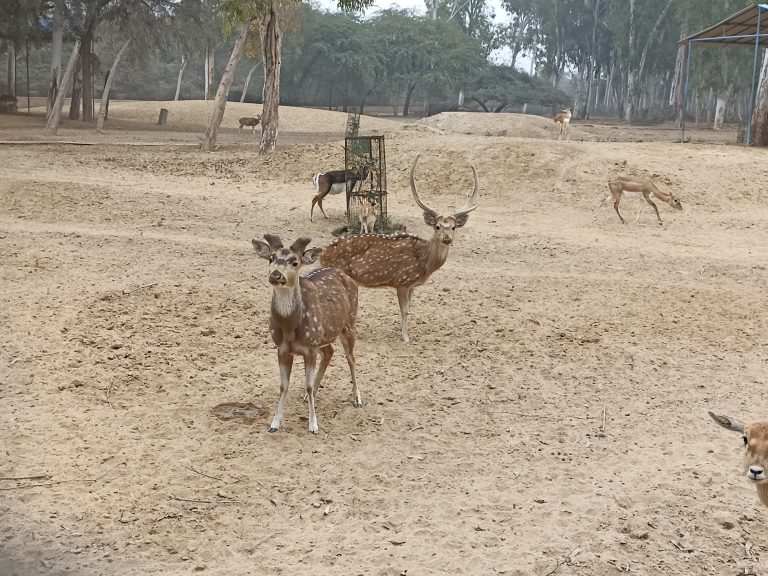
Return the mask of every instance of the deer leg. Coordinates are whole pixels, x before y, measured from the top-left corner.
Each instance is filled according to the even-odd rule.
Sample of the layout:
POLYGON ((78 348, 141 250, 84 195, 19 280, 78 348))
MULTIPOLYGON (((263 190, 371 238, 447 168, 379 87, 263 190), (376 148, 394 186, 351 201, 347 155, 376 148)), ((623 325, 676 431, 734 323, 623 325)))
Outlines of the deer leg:
POLYGON ((277 406, 273 420, 268 430, 270 432, 276 432, 282 424, 284 415, 285 401, 289 384, 293 361, 293 355, 290 353, 282 353, 278 352, 278 358, 280 374, 280 393, 277 406))
POLYGON ((330 344, 328 346, 321 348, 321 361, 315 376, 314 391, 316 397, 320 383, 329 364, 334 353, 334 349, 330 344))
POLYGON ((400 287, 396 289, 401 312, 401 337, 403 342, 408 343, 410 342, 409 336, 407 332, 407 317, 409 312, 411 296, 413 292, 413 288, 405 287, 400 287))
POLYGON ((340 339, 347 359, 351 375, 353 399, 353 407, 362 409, 363 405, 361 394, 357 385, 356 378, 356 361, 354 356, 355 334, 355 328, 351 327, 343 330, 340 335, 340 339))
POLYGON ((323 198, 325 197, 330 189, 330 187, 327 191, 318 193, 313 199, 310 214, 310 221, 313 222, 313 211, 316 203, 320 210, 327 220, 328 218, 323 208, 322 203, 323 198))
POLYGON ((639 207, 636 218, 636 223, 639 223, 640 217, 645 205, 645 200, 641 199, 639 206, 639 207))
POLYGON ((307 399, 309 414, 309 431, 313 433, 318 433, 318 427, 315 406, 315 379, 316 375, 315 371, 316 357, 315 351, 313 349, 311 352, 303 355, 305 368, 305 388, 308 400, 307 399))
POLYGON ((655 204, 649 197, 645 199, 647 203, 651 205, 655 211, 658 221, 659 225, 662 225, 663 223, 661 218, 656 204, 655 204))
POLYGON ((596 221, 597 220, 598 212, 605 204, 607 202, 614 196, 610 195, 606 195, 602 200, 597 207, 594 214, 594 221, 596 221))

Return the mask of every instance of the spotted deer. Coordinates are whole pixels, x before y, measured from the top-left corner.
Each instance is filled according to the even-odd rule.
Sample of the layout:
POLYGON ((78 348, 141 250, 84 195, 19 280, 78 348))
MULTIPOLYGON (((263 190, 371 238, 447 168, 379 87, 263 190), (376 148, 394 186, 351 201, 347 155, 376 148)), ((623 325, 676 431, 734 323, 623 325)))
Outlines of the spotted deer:
POLYGON ((255 130, 257 125, 259 124, 261 119, 261 115, 260 114, 255 117, 244 117, 239 119, 239 131, 243 131, 242 130, 244 126, 248 126, 252 128, 252 134, 255 134, 255 130))
POLYGON ((746 477, 755 485, 759 499, 764 505, 768 506, 768 478, 766 474, 766 466, 768 466, 768 421, 760 421, 747 424, 735 419, 725 416, 718 415, 710 411, 709 415, 722 427, 741 434, 745 450, 743 467, 746 477))
POLYGON ((325 249, 320 260, 322 265, 340 269, 362 286, 371 288, 388 287, 396 289, 401 313, 401 337, 404 342, 410 342, 407 327, 407 318, 414 289, 424 284, 434 272, 445 263, 456 229, 465 225, 471 212, 476 209, 479 192, 479 183, 475 167, 471 166, 474 179, 474 190, 464 206, 448 215, 439 215, 436 211, 424 204, 417 193, 414 176, 419 157, 417 156, 412 165, 410 173, 410 185, 414 199, 423 212, 424 222, 435 230, 430 240, 407 234, 389 235, 373 234, 350 236, 337 240, 325 249))
POLYGON ((358 288, 354 281, 342 272, 332 268, 316 269, 305 275, 299 275, 302 265, 315 263, 322 252, 322 248, 305 249, 312 240, 308 237, 299 237, 289 248, 285 248, 280 238, 272 234, 264 234, 265 242, 253 239, 252 243, 258 255, 270 262, 269 282, 273 287, 270 322, 270 334, 277 347, 280 378, 280 392, 277 407, 268 432, 276 432, 283 422, 285 405, 294 356, 299 355, 304 359, 306 393, 309 410, 309 431, 316 434, 318 427, 315 406, 315 397, 321 381, 334 353, 333 342, 338 338, 343 346, 351 375, 354 408, 362 408, 362 398, 356 382, 356 366, 354 354, 356 317, 358 305, 358 288), (319 367, 315 370, 318 351, 321 356, 319 367))
POLYGON ((566 135, 566 142, 568 138, 568 133, 569 125, 572 115, 572 111, 570 107, 568 107, 560 111, 554 117, 554 123, 560 124, 558 139, 559 143, 563 135, 566 135))
POLYGON ((635 221, 639 222, 640 216, 646 203, 653 207, 657 217, 659 225, 663 224, 657 206, 650 198, 655 198, 666 203, 675 209, 682 210, 682 205, 679 198, 670 193, 665 192, 660 189, 649 179, 633 176, 621 176, 608 182, 610 193, 603 199, 595 211, 594 219, 596 220, 599 209, 608 201, 612 199, 614 203, 614 207, 622 223, 627 224, 619 211, 619 204, 623 198, 635 198, 642 199, 635 221))
POLYGON ((359 216, 361 227, 360 231, 365 234, 373 232, 375 223, 377 218, 376 215, 376 210, 377 204, 375 201, 363 200, 360 207, 360 212, 359 216))

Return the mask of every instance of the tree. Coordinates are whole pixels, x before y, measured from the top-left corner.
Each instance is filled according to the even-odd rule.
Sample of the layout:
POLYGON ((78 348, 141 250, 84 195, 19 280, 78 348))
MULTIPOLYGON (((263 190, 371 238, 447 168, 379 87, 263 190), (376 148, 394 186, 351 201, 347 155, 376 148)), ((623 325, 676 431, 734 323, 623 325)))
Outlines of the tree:
POLYGON ((123 45, 117 54, 111 68, 102 94, 97 123, 97 132, 101 132, 103 127, 104 120, 106 115, 108 104, 110 90, 117 72, 117 67, 123 54, 128 47, 131 41, 130 37, 123 45))
POLYGON ((56 135, 59 125, 60 119, 65 97, 73 77, 76 64, 79 55, 80 43, 80 39, 77 38, 74 45, 68 65, 61 82, 59 91, 53 106, 53 110, 48 119, 46 126, 46 135, 56 135))
POLYGON ((753 144, 759 146, 768 146, 768 52, 764 52, 759 84, 755 100, 755 107, 752 115, 751 122, 750 139, 753 144))

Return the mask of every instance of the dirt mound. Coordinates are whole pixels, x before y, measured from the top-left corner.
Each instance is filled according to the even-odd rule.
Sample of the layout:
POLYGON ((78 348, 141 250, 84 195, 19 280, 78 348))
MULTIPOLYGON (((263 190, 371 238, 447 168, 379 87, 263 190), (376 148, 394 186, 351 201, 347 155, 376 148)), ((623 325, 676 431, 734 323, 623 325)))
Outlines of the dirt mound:
MULTIPOLYGON (((416 126, 426 126, 443 130, 450 133, 492 136, 509 136, 527 138, 549 139, 556 138, 559 131, 559 125, 555 124, 551 118, 535 115, 508 113, 445 112, 431 117, 422 119, 416 126)), ((578 136, 578 140, 594 140, 588 134, 586 138, 581 132, 571 124, 571 138, 578 136)))

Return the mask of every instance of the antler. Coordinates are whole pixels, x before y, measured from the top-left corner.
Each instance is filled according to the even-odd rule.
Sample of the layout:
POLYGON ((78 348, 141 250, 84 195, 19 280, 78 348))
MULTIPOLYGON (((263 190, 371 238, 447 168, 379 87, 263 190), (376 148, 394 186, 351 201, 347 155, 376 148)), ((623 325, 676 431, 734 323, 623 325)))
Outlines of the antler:
POLYGON ((437 213, 432 209, 422 202, 418 195, 416 188, 414 176, 416 166, 420 157, 419 153, 414 160, 411 168, 410 175, 410 184, 413 196, 416 202, 425 212, 429 212, 435 214, 437 213))
POLYGON ((279 236, 272 234, 268 233, 263 236, 266 241, 272 249, 274 251, 279 250, 277 249, 283 248, 283 243, 279 236))
POLYGON ((472 194, 463 207, 460 208, 454 212, 454 216, 458 216, 470 213, 477 208, 477 201, 479 190, 479 183, 477 173, 474 165, 470 165, 472 170, 474 179, 474 189, 472 194))
POLYGON ((291 251, 300 256, 303 254, 307 246, 311 241, 311 237, 303 236, 296 239, 290 247, 291 251))

